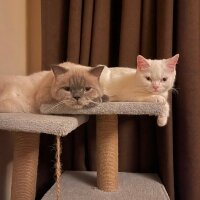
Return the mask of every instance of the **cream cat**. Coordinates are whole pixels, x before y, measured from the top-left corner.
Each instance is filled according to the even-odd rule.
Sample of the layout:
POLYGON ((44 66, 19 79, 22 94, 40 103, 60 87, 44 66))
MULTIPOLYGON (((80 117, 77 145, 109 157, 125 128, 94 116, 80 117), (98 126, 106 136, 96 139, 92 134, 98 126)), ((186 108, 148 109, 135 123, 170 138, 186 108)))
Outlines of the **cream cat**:
MULTIPOLYGON (((45 71, 36 73, 29 76, 0 76, 0 112, 30 112, 35 113, 39 112, 40 104, 49 103, 53 103, 57 102, 62 103, 71 108, 76 109, 93 106, 101 102, 103 94, 99 82, 99 77, 103 69, 102 66, 90 69, 90 70, 84 68, 80 69, 75 69, 71 68, 70 70, 64 67, 58 66, 53 66, 51 71, 45 71)), ((68 66, 73 65, 72 63, 67 63, 68 66)))
POLYGON ((138 55, 137 60, 137 69, 125 68, 116 67, 114 68, 109 68, 105 66, 103 71, 100 77, 100 83, 103 88, 104 94, 108 95, 110 101, 142 101, 162 103, 165 105, 165 115, 159 116, 157 122, 160 127, 166 125, 169 114, 169 104, 167 103, 168 91, 172 89, 175 80, 176 72, 176 66, 179 56, 178 54, 171 58, 159 60, 155 60, 147 59, 140 55, 138 55))

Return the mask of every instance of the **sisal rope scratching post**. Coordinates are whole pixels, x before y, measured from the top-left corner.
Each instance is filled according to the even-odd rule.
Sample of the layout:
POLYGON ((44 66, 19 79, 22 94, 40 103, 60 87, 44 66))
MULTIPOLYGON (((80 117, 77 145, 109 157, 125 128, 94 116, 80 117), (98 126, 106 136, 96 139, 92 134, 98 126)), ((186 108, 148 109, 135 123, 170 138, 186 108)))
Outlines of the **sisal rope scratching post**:
POLYGON ((99 189, 109 192, 116 191, 118 186, 118 116, 116 115, 97 115, 96 118, 96 152, 97 174, 97 185, 99 189))
POLYGON ((61 198, 61 188, 60 179, 62 171, 62 167, 60 157, 61 157, 62 149, 61 139, 60 136, 56 136, 56 148, 55 161, 56 159, 55 165, 55 169, 56 185, 56 200, 60 200, 61 198))
POLYGON ((35 198, 36 185, 37 173, 38 162, 39 144, 39 139, 40 135, 39 134, 29 133, 20 133, 22 132, 15 134, 14 160, 13 169, 12 181, 11 196, 11 200, 23 200, 25 199, 30 200, 34 200, 35 198))

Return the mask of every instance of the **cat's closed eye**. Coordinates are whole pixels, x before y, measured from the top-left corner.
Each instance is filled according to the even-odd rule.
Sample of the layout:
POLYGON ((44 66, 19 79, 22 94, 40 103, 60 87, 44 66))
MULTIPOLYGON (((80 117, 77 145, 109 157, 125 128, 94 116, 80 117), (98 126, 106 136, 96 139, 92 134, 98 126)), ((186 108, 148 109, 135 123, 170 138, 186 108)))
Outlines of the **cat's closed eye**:
POLYGON ((67 87, 63 87, 64 90, 69 92, 70 91, 70 87, 66 86, 67 87))
POLYGON ((88 91, 92 89, 92 87, 85 87, 85 91, 88 91))

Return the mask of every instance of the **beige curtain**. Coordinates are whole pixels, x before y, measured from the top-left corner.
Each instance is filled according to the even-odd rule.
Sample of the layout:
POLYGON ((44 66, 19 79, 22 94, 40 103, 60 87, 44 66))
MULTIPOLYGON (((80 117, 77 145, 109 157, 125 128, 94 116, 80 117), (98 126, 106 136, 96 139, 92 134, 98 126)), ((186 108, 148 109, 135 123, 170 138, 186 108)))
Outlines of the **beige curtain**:
MULTIPOLYGON (((149 58, 166 58, 176 53, 180 53, 180 61, 177 67, 177 76, 176 87, 179 92, 170 96, 169 100, 172 104, 172 112, 167 126, 163 128, 158 128, 154 117, 143 116, 121 116, 119 122, 119 171, 158 173, 169 194, 171 199, 193 200, 200 198, 200 172, 200 156, 198 152, 200 147, 200 106, 199 99, 200 93, 199 89, 200 81, 200 39, 200 8, 199 1, 173 0, 102 0, 55 0, 49 1, 43 0, 42 5, 42 54, 43 68, 48 69, 50 64, 62 62, 66 60, 92 66, 100 63, 110 66, 122 66, 135 67, 136 55, 141 54, 149 58)), ((63 139, 63 168, 69 170, 95 170, 95 117, 91 117, 90 122, 63 139)), ((42 137, 39 172, 38 187, 38 197, 42 195, 53 182, 52 174, 53 170, 48 171, 46 167, 52 165, 53 152, 48 154, 49 150, 53 144, 53 138, 48 136, 42 137), (43 176, 44 171, 50 178, 43 176), (43 147, 45 142, 47 146, 43 147)))

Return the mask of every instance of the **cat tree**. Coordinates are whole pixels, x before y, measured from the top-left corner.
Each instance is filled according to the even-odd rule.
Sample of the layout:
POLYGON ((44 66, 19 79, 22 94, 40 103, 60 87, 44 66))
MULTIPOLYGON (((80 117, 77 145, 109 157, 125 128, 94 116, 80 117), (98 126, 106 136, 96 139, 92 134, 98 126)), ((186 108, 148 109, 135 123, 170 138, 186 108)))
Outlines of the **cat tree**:
MULTIPOLYGON (((18 200, 25 196, 28 199, 34 199, 38 157, 39 139, 39 135, 33 133, 44 133, 57 135, 57 146, 58 150, 60 146, 60 136, 65 136, 81 124, 87 121, 89 115, 97 115, 96 120, 96 142, 97 182, 97 186, 100 190, 87 191, 91 194, 97 195, 96 199, 105 198, 106 193, 98 193, 101 190, 108 192, 118 191, 118 120, 118 115, 153 115, 158 116, 163 114, 164 110, 163 105, 142 102, 138 103, 134 102, 106 102, 92 108, 80 110, 70 110, 62 106, 52 108, 52 105, 43 105, 40 111, 46 115, 23 114, 8 114, 0 113, 0 129, 16 131, 14 162, 12 190, 12 199, 18 200), (57 114, 55 116, 47 115, 45 114, 57 114), (57 116, 58 115, 65 115, 68 114, 68 116, 57 116)), ((163 187, 158 180, 154 182, 157 194, 152 197, 153 200, 158 193, 159 195, 159 199, 169 199, 166 192, 163 187)), ((44 199, 55 199, 56 190, 54 186, 44 197, 44 199)), ((57 170, 57 199, 60 199, 60 170, 57 170)), ((57 169, 60 169, 60 152, 58 151, 57 154, 57 169)), ((109 199, 116 199, 115 193, 110 193, 109 199)), ((128 180, 129 176, 123 174, 121 180, 128 180)), ((63 184, 64 182, 62 178, 61 185, 62 193, 65 188, 63 184)), ((127 194, 123 194, 123 190, 119 190, 122 194, 127 200, 127 194)), ((79 186, 77 186, 77 192, 79 195, 79 186)), ((140 177, 142 182, 146 182, 140 177)), ((145 179, 147 183, 150 179, 145 179)), ((148 189, 149 185, 144 188, 148 189)), ((87 197, 83 199, 88 199, 87 197)))
POLYGON ((11 200, 35 200, 36 185, 37 171, 38 164, 39 142, 39 133, 53 134, 58 137, 65 136, 82 124, 88 120, 88 117, 80 115, 78 116, 70 116, 66 117, 46 115, 21 113, 0 113, 0 130, 5 130, 9 131, 14 132, 14 153, 13 170, 12 181, 11 196, 11 200))

